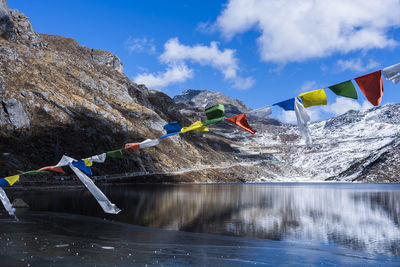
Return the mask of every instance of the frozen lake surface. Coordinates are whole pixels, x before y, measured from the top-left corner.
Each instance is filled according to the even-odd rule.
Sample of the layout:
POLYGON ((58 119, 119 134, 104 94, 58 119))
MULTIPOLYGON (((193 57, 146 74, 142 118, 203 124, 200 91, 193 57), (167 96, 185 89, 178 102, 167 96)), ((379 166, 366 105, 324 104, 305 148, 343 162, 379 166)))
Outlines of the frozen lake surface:
POLYGON ((95 201, 85 189, 34 191, 8 191, 9 199, 22 198, 32 207, 29 211, 20 212, 18 223, 2 212, 0 216, 0 253, 2 266, 31 265, 75 266, 80 265, 98 266, 107 265, 220 265, 224 266, 239 265, 315 264, 320 265, 400 265, 400 185, 388 184, 334 184, 277 183, 269 184, 145 185, 125 185, 102 187, 107 196, 123 210, 119 215, 105 215, 95 201))

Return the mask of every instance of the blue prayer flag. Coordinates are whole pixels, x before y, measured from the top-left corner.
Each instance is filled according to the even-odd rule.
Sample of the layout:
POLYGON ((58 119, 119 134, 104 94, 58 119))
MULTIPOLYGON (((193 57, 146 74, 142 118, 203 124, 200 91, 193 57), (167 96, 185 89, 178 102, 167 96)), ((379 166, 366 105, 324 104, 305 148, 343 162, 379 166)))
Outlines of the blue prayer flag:
POLYGON ((89 175, 93 175, 92 172, 91 168, 88 166, 86 166, 84 160, 78 160, 80 161, 76 161, 72 162, 72 165, 77 168, 81 170, 87 174, 89 175))
POLYGON ((291 98, 293 99, 289 99, 275 104, 273 105, 277 105, 287 111, 291 110, 295 110, 294 109, 295 98, 291 98))
POLYGON ((0 178, 0 187, 8 187, 9 185, 8 181, 6 179, 2 178, 0 178))
POLYGON ((178 122, 171 122, 163 127, 166 131, 168 133, 160 137, 160 139, 167 137, 172 135, 179 134, 182 128, 179 124, 178 122))

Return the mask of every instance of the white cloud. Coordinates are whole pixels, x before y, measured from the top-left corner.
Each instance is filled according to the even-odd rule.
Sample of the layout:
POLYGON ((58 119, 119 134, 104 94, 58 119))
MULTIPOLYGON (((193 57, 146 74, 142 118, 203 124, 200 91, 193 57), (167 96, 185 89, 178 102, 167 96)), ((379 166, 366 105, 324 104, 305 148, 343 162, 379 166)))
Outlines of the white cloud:
POLYGON ((340 71, 344 71, 349 70, 359 72, 364 72, 368 70, 370 70, 379 66, 379 63, 371 59, 367 62, 363 62, 361 58, 356 58, 354 59, 344 60, 340 59, 336 62, 337 66, 340 70, 340 71))
POLYGON ((290 0, 274 1, 252 0, 230 0, 226 7, 217 19, 215 27, 219 29, 227 39, 255 28, 261 32, 258 42, 262 60, 284 64, 290 62, 298 62, 313 58, 322 58, 337 52, 344 53, 361 50, 367 50, 375 48, 383 48, 398 45, 387 33, 392 27, 400 27, 400 2, 396 0, 351 0, 320 1, 312 0, 290 0))
POLYGON ((188 79, 193 77, 193 70, 189 68, 183 64, 170 64, 165 72, 159 72, 154 74, 148 73, 139 74, 134 78, 134 82, 140 84, 145 84, 148 88, 155 89, 159 89, 164 87, 172 83, 177 83, 186 81, 188 79))
POLYGON ((220 50, 217 42, 211 42, 209 46, 199 44, 192 46, 184 45, 179 42, 178 38, 172 38, 166 42, 164 46, 165 50, 164 52, 160 57, 161 62, 169 64, 179 62, 190 62, 199 64, 202 66, 209 66, 219 71, 223 74, 225 80, 231 81, 236 88, 243 89, 247 89, 253 85, 254 81, 251 77, 243 78, 238 75, 239 69, 238 60, 235 56, 235 49, 226 49, 220 50))
POLYGON ((223 74, 225 80, 229 81, 233 87, 240 89, 249 89, 256 81, 251 77, 242 77, 238 74, 240 70, 238 64, 238 60, 235 55, 236 50, 232 49, 226 49, 220 50, 217 42, 211 42, 209 46, 200 44, 192 46, 181 44, 177 38, 172 38, 165 43, 164 48, 164 52, 160 55, 159 60, 167 65, 169 70, 164 73, 159 73, 155 75, 151 74, 142 74, 135 78, 135 80, 139 77, 143 80, 150 81, 154 84, 165 86, 177 82, 182 82, 193 76, 193 72, 190 70, 190 76, 187 67, 186 66, 190 63, 198 64, 202 66, 209 66, 217 70, 223 74), (181 70, 187 75, 178 76, 181 78, 179 79, 167 79, 164 74, 171 73, 172 66, 185 66, 186 68, 181 70))
POLYGON ((127 41, 125 43, 125 47, 131 52, 143 52, 147 53, 152 54, 156 52, 156 48, 154 44, 154 39, 147 39, 146 37, 140 38, 135 38, 129 37, 127 41))
POLYGON ((336 116, 343 114, 350 110, 355 110, 364 111, 373 107, 374 106, 367 101, 364 101, 362 105, 360 105, 360 103, 355 100, 348 98, 337 97, 335 102, 326 106, 322 106, 320 109, 326 113, 330 113, 336 116))

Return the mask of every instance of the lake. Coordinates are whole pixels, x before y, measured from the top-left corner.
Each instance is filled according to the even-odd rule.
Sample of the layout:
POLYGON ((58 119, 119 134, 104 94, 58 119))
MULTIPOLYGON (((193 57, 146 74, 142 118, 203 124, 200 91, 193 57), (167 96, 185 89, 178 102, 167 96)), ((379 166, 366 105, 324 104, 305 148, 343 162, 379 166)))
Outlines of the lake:
POLYGON ((302 183, 266 183, 262 184, 146 184, 102 186, 102 191, 123 211, 116 215, 105 215, 97 203, 86 189, 55 190, 7 191, 10 199, 21 198, 30 205, 30 211, 20 212, 18 223, 4 213, 0 217, 0 245, 1 265, 86 265, 90 266, 115 265, 220 265, 224 266, 261 264, 274 266, 278 264, 351 265, 400 265, 400 184, 302 183))

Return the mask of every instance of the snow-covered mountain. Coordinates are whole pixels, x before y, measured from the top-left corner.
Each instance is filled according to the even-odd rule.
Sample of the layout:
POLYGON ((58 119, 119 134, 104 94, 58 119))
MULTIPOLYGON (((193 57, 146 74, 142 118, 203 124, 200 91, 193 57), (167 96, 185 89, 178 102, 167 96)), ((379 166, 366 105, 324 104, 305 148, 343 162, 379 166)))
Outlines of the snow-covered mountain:
POLYGON ((362 112, 352 110, 340 116, 311 124, 310 128, 312 133, 313 145, 309 148, 300 137, 297 127, 293 125, 273 126, 257 134, 251 139, 243 139, 243 143, 250 149, 264 153, 270 153, 285 165, 290 174, 285 172, 284 176, 275 176, 274 179, 285 180, 317 181, 322 180, 347 181, 392 182, 400 181, 400 104, 388 104, 362 112))
MULTIPOLYGON (((396 182, 400 180, 400 104, 386 104, 363 112, 352 110, 340 116, 323 121, 310 124, 313 141, 313 145, 308 147, 302 139, 296 125, 273 123, 267 124, 249 119, 249 123, 258 131, 253 137, 239 128, 231 128, 227 132, 223 127, 215 128, 217 133, 232 141, 231 145, 239 151, 235 155, 244 161, 254 163, 260 177, 247 177, 248 181, 278 181, 352 181, 375 182, 396 182)), ((212 91, 190 93, 194 90, 189 90, 174 98, 175 101, 190 103, 194 102, 204 104, 216 98, 212 91)), ((222 99, 227 103, 235 103, 225 95, 222 99)), ((264 118, 268 120, 275 120, 270 118, 264 118)), ((185 112, 184 108, 181 112, 185 112)))

